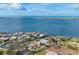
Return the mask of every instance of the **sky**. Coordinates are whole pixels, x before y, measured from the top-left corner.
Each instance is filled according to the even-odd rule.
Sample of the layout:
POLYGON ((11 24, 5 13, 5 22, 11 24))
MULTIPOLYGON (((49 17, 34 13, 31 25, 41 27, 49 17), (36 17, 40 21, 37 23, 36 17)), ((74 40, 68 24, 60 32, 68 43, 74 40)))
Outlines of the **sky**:
POLYGON ((79 4, 75 4, 71 3, 72 4, 66 3, 0 3, 0 16, 79 16, 79 4))

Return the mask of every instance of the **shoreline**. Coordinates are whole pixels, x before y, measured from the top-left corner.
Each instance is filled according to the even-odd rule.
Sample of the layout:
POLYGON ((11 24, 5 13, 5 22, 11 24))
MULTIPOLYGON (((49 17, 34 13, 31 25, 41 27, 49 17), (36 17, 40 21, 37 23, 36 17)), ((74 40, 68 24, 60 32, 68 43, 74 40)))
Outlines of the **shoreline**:
POLYGON ((12 19, 10 18, 14 19, 23 18, 28 18, 41 19, 45 19, 48 20, 46 19, 53 20, 79 20, 79 16, 10 16, 12 17, 8 16, 10 17, 6 16, 8 17, 2 16, 4 17, 0 17, 0 19, 12 19))
POLYGON ((42 34, 40 33, 51 36, 61 37, 72 38, 79 38, 79 36, 73 36, 75 37, 71 36, 67 36, 61 35, 51 34, 39 32, 24 32, 20 31, 22 32, 18 31, 20 32, 0 32, 0 34, 10 34, 21 33, 37 33, 42 34))

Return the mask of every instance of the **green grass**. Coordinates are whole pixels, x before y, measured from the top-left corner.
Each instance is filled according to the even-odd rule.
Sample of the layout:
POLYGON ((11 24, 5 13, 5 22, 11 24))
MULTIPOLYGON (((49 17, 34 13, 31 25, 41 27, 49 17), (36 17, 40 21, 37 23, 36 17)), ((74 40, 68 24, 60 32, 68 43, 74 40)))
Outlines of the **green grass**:
POLYGON ((36 55, 45 55, 46 52, 45 51, 41 51, 35 54, 36 55))

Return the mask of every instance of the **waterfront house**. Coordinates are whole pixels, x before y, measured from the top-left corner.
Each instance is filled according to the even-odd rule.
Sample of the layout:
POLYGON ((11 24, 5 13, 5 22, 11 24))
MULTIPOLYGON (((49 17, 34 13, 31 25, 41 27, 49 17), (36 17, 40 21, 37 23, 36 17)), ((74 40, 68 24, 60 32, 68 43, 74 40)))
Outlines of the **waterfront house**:
POLYGON ((42 37, 44 37, 44 34, 39 34, 40 39, 42 37))

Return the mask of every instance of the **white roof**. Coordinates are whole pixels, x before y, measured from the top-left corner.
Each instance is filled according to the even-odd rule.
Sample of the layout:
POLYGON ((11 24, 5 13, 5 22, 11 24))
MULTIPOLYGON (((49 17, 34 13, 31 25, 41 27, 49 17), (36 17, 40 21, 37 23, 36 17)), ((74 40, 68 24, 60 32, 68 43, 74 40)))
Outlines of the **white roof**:
POLYGON ((1 37, 0 39, 5 40, 10 39, 6 37, 1 37))
POLYGON ((24 37, 28 39, 32 37, 29 36, 24 37))
POLYGON ((43 43, 47 43, 49 41, 45 39, 41 39, 40 42, 43 43))
POLYGON ((39 37, 45 36, 44 35, 44 34, 40 34, 39 37))
POLYGON ((12 36, 11 39, 14 39, 18 37, 12 36))

